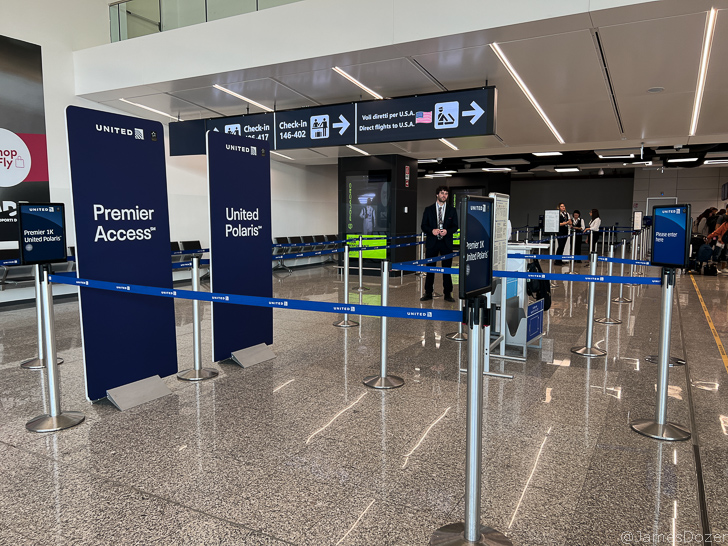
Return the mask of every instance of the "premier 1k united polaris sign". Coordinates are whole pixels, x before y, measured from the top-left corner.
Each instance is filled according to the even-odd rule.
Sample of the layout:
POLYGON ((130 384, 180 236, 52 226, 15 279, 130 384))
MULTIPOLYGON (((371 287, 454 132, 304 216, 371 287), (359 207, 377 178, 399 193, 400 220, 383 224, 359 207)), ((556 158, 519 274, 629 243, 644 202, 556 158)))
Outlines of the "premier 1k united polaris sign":
MULTIPOLYGON (((271 216, 270 149, 266 142, 215 132, 207 132, 207 140, 210 222, 211 291, 219 293, 265 297, 272 298, 271 253, 271 216)), ((213 361, 219 361, 229 358, 233 352, 263 343, 273 344, 272 308, 240 306, 218 301, 213 297, 212 309, 213 361)))
MULTIPOLYGON (((163 129, 160 123, 142 119, 70 106, 66 110, 71 178, 75 221, 77 265, 79 277, 110 282, 172 288, 169 223, 163 129)), ((177 372, 174 299, 79 288, 87 395, 90 400, 104 398, 107 390, 156 375, 164 377, 177 372)))

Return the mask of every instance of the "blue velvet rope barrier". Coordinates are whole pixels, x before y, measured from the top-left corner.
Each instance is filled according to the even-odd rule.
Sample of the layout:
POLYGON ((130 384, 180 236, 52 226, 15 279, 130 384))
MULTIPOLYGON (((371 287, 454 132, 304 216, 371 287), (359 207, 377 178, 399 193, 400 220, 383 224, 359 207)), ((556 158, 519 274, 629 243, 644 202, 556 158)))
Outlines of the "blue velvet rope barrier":
POLYGON ((251 296, 247 296, 152 287, 75 278, 66 278, 56 275, 50 275, 49 280, 54 283, 119 292, 192 300, 227 303, 260 307, 280 308, 319 312, 355 314, 378 317, 405 318, 454 322, 461 322, 462 315, 461 311, 350 304, 320 302, 251 296))
POLYGON ((171 252, 171 255, 177 255, 194 254, 205 253, 209 252, 209 249, 195 249, 193 250, 175 251, 171 252))
POLYGON ((633 277, 590 275, 557 274, 502 271, 493 271, 493 277, 510 278, 537 279, 569 281, 584 282, 609 283, 619 284, 623 282, 626 284, 634 284, 657 285, 661 285, 661 278, 633 277))
POLYGON ((280 260, 285 259, 292 259, 305 257, 326 255, 331 254, 343 252, 343 248, 324 250, 293 254, 288 254, 272 255, 272 261, 280 260))

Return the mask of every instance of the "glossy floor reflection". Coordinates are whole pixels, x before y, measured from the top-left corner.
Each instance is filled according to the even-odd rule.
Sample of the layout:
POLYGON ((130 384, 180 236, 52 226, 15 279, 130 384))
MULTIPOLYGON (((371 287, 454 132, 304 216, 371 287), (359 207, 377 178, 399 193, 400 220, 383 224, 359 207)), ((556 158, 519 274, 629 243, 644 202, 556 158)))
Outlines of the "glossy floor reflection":
MULTIPOLYGON (((63 409, 84 411, 86 423, 52 435, 26 432, 25 422, 46 410, 44 372, 20 369, 20 362, 35 355, 35 309, 0 310, 0 507, 0 544, 311 545, 426 545, 435 529, 464 517, 466 392, 467 344, 445 339, 458 324, 389 318, 388 371, 405 379, 404 387, 390 391, 369 390, 361 381, 379 370, 380 318, 351 315, 361 325, 348 329, 332 327, 337 315, 274 309, 274 360, 246 369, 227 364, 211 364, 221 372, 217 379, 197 384, 165 378, 173 394, 121 413, 107 401, 86 402, 77 302, 65 301, 55 305, 63 409)), ((660 287, 623 287, 630 304, 612 304, 611 315, 623 321, 621 325, 595 327, 594 340, 608 356, 588 359, 569 352, 585 341, 587 285, 560 281, 553 289, 553 306, 545 319, 546 333, 540 347, 530 348, 526 362, 491 358, 490 371, 514 375, 513 379, 484 378, 482 523, 503 532, 517 545, 568 544, 590 545, 669 542, 670 532, 696 539, 702 532, 694 443, 700 456, 710 532, 728 535, 728 517, 722 505, 728 476, 728 399, 722 394, 727 372, 690 276, 679 278, 672 331, 672 355, 687 358, 689 366, 670 369, 668 419, 693 429, 694 441, 674 443, 653 441, 630 430, 629 421, 654 416, 656 367, 643 359, 658 350, 660 287)), ((343 302, 343 285, 334 268, 327 266, 273 275, 275 297, 343 302)), ((722 343, 728 343, 728 278, 694 278, 722 343)), ((420 304, 420 278, 410 275, 390 279, 390 306, 456 309, 441 298, 420 304)), ((192 367, 192 303, 176 302, 179 370, 192 367)), ((206 367, 211 355, 209 306, 203 304, 203 357, 206 367)), ((379 299, 379 277, 366 277, 364 301, 379 299)), ((596 316, 604 316, 606 287, 597 286, 596 316)))

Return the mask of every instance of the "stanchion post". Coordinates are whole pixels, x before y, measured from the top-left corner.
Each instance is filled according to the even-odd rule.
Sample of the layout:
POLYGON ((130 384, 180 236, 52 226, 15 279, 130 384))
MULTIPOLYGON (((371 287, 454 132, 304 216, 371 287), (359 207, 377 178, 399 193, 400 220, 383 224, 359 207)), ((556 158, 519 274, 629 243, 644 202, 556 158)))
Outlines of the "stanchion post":
MULTIPOLYGON (((593 346, 594 303, 595 297, 595 282, 591 281, 589 284, 589 289, 587 317, 586 345, 581 347, 574 347, 570 350, 573 353, 589 357, 606 355, 606 351, 593 346)), ((597 253, 593 251, 590 255, 590 276, 596 275, 597 259, 597 253)))
MULTIPOLYGON (((344 304, 348 306, 349 300, 349 247, 347 242, 344 246, 343 266, 344 268, 344 304)), ((343 320, 333 323, 334 326, 347 328, 348 327, 359 326, 358 322, 348 320, 348 313, 343 314, 343 320)))
POLYGON ((508 538, 494 529, 480 525, 481 508, 482 456, 483 367, 484 342, 490 343, 490 340, 484 340, 485 313, 490 312, 485 307, 485 297, 467 301, 469 334, 468 339, 468 348, 469 358, 467 382, 466 470, 465 515, 464 522, 453 523, 437 529, 431 537, 430 544, 438 546, 467 545, 498 545, 507 546, 513 544, 508 538))
MULTIPOLYGON (((418 260, 424 259, 425 255, 424 254, 424 244, 426 237, 424 233, 417 236, 417 241, 421 243, 417 246, 419 247, 417 251, 418 256, 418 260)), ((415 273, 415 277, 420 277, 424 275, 424 273, 420 271, 415 273)))
MULTIPOLYGON (((549 254, 552 255, 554 254, 554 236, 552 235, 550 236, 549 247, 549 254)), ((552 272, 553 266, 553 259, 549 259, 549 274, 553 273, 552 272)))
MULTIPOLYGON (((610 281, 607 286, 606 309, 606 313, 605 318, 595 319, 596 322, 607 325, 621 324, 623 322, 619 319, 615 319, 611 317, 611 304, 612 300, 611 296, 612 292, 612 284, 610 281)), ((613 271, 613 263, 611 260, 614 256, 614 246, 610 244, 609 257, 610 259, 608 267, 608 276, 612 277, 613 271)))
MULTIPOLYGON (((446 334, 446 338, 456 342, 466 341, 468 338, 468 334, 463 331, 463 322, 461 321, 458 325, 458 331, 456 332, 446 334)), ((460 299, 459 302, 460 302, 459 307, 461 314, 462 314, 464 306, 464 300, 460 299)), ((501 288, 505 290, 505 285, 501 288)))
POLYGON ((670 344, 672 308, 673 304, 673 289, 675 282, 675 268, 663 268, 662 277, 662 291, 661 324, 659 339, 659 363, 657 385, 657 392, 655 416, 655 420, 643 419, 636 420, 629 424, 632 429, 643 435, 660 440, 675 441, 688 440, 691 436, 689 431, 683 426, 667 422, 667 413, 668 391, 670 344))
POLYGON ((359 279, 359 285, 357 289, 358 292, 363 292, 361 291, 369 290, 369 288, 363 286, 363 237, 361 234, 359 237, 359 253, 358 257, 359 279))
MULTIPOLYGON (((381 316, 381 359, 380 374, 377 376, 369 376, 364 378, 364 384, 375 389, 390 389, 400 387, 404 384, 404 380, 400 377, 387 375, 387 316, 381 316)), ((388 260, 384 260, 381 265, 381 306, 386 307, 388 303, 388 292, 390 265, 388 260)))
POLYGON ((27 422, 26 427, 30 432, 52 432, 72 427, 84 421, 85 417, 83 413, 74 411, 61 412, 60 392, 56 356, 52 288, 48 278, 48 271, 38 271, 42 279, 41 284, 41 299, 44 339, 44 359, 46 364, 49 398, 49 414, 43 414, 27 422))
MULTIPOLYGON (((193 351, 194 365, 192 369, 182 371, 177 374, 177 379, 185 381, 200 381, 210 379, 218 376, 218 371, 212 368, 202 368, 202 350, 201 335, 200 312, 200 301, 196 299, 193 302, 193 351)), ((192 289, 195 293, 200 291, 200 257, 196 256, 192 258, 192 289)))
MULTIPOLYGON (((623 290, 624 282, 620 280, 619 297, 611 300, 616 303, 629 303, 633 300, 623 297, 623 290)), ((621 259, 624 260, 625 258, 625 248, 626 244, 624 239, 621 246, 621 259)), ((620 270, 620 277, 624 277, 624 263, 621 263, 620 270)))
MULTIPOLYGON (((35 297, 36 315, 37 337, 38 357, 29 359, 21 363, 21 368, 28 369, 45 369, 44 352, 44 342, 42 309, 41 294, 41 284, 42 272, 40 264, 34 266, 34 277, 35 297)), ((63 363, 63 358, 57 358, 57 364, 63 363)))

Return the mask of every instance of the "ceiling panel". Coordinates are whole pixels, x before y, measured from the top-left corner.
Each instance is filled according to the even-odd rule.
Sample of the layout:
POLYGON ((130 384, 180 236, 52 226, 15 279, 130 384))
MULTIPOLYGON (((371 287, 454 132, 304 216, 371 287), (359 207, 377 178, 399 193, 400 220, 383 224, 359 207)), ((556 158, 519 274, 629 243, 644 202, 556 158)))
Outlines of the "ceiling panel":
POLYGON ((714 37, 709 64, 700 116, 697 129, 696 136, 724 134, 728 131, 728 84, 728 46, 728 10, 719 10, 717 16, 714 37))
POLYGON ((215 111, 198 104, 194 104, 170 95, 162 93, 158 94, 133 97, 125 97, 131 101, 149 107, 182 119, 183 120, 216 117, 220 115, 215 111))
POLYGON ((689 15, 604 27, 599 30, 605 54, 627 138, 650 138, 662 136, 687 136, 691 117, 706 19, 706 12, 689 15), (646 91, 653 87, 664 87, 664 92, 652 94, 646 91))
POLYGON ((587 30, 499 44, 503 52, 566 142, 591 142, 605 140, 618 140, 621 136, 611 103, 591 32, 587 30))
POLYGON ((454 50, 419 56, 415 58, 424 68, 450 90, 464 89, 482 86, 486 84, 495 85, 498 92, 497 105, 497 121, 496 132, 508 146, 546 145, 551 146, 558 143, 543 121, 489 46, 476 47, 454 50))

